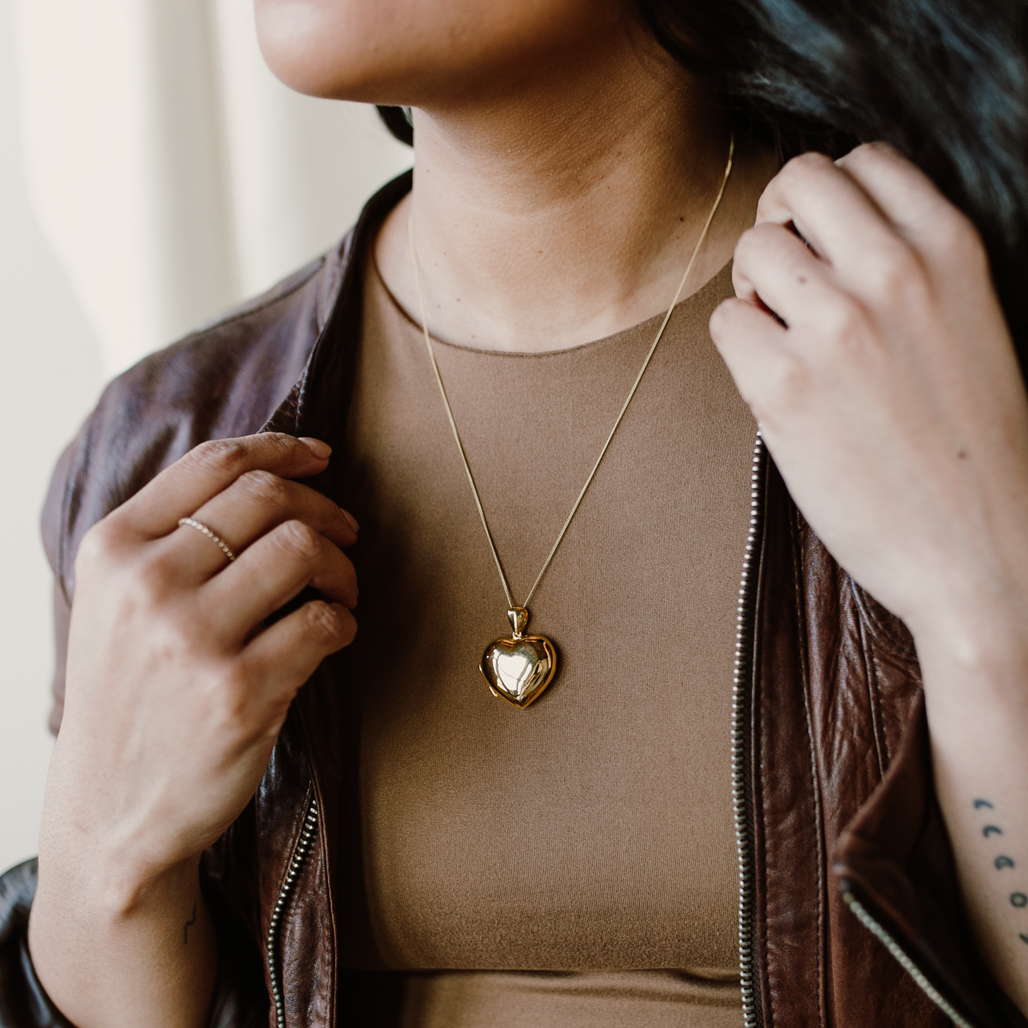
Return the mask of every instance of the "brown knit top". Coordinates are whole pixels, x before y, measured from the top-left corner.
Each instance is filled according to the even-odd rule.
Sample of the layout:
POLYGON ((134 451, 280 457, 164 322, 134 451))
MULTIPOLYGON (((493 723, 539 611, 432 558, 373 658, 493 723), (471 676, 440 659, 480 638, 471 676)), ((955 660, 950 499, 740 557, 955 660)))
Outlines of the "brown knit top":
MULTIPOLYGON (((707 332, 709 314, 732 289, 728 268, 678 306, 628 413, 530 608, 531 629, 551 637, 561 654, 561 671, 546 694, 524 712, 492 697, 477 667, 484 645, 509 631, 504 598, 417 325, 400 308, 370 267, 347 448, 352 509, 360 521, 358 637, 345 659, 359 690, 359 811, 349 818, 359 836, 371 937, 346 939, 350 926, 339 924, 344 966, 383 966, 416 972, 408 997, 408 1028, 633 1024, 719 1026, 739 1023, 736 929, 737 886, 730 788, 729 738, 735 604, 748 520, 749 465, 755 426, 707 332)), ((611 337, 561 352, 516 354, 435 343, 437 359, 515 600, 523 600, 607 436, 660 322, 657 318, 611 337)))

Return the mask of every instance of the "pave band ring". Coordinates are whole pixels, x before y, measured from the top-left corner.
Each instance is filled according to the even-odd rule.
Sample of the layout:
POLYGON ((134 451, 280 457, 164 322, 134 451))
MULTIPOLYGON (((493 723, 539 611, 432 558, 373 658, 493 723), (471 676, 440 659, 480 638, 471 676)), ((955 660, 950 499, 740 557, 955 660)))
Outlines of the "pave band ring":
POLYGON ((206 525, 190 517, 185 517, 178 520, 178 525, 191 527, 202 533, 221 549, 230 562, 236 559, 234 554, 227 544, 206 525))

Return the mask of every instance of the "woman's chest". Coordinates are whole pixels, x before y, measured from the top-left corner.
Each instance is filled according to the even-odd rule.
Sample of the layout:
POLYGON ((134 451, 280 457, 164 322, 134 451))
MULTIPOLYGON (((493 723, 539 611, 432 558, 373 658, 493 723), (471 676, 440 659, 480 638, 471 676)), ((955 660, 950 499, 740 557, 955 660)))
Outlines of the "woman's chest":
MULTIPOLYGON (((561 670, 546 694, 523 712, 493 697, 477 667, 484 647, 507 630, 507 603, 422 342, 396 309, 371 299, 350 421, 348 497, 363 529, 354 557, 361 583, 358 639, 345 661, 360 695, 360 824, 366 892, 376 944, 387 965, 404 968, 548 968, 647 967, 734 968, 736 887, 729 776, 729 729, 736 589, 748 522, 749 464, 754 425, 705 333, 706 318, 719 297, 710 286, 679 311, 533 599, 531 628, 553 639, 561 670)), ((516 602, 523 601, 590 472, 653 337, 647 325, 574 351, 526 357, 437 347, 440 368, 493 536, 516 602)))

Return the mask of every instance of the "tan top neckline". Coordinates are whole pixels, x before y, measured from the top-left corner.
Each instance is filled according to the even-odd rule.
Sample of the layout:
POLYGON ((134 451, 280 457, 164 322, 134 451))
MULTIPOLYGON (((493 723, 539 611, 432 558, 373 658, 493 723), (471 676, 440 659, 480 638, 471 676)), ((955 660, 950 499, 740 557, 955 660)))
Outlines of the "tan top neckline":
MULTIPOLYGON (((617 344, 626 338, 649 330, 653 335, 666 315, 666 310, 634 325, 601 338, 559 349, 538 351, 509 351, 451 342, 431 336, 433 344, 455 350, 500 357, 523 358, 553 358, 563 355, 586 351, 590 348, 617 344)), ((677 303, 672 316, 672 321, 689 316, 691 305, 706 309, 708 302, 708 293, 717 294, 719 300, 723 298, 723 276, 730 272, 732 265, 731 260, 697 290, 677 303)), ((412 317, 392 292, 381 273, 373 255, 369 260, 373 273, 381 290, 403 320, 417 331, 423 341, 423 329, 421 323, 412 317)))

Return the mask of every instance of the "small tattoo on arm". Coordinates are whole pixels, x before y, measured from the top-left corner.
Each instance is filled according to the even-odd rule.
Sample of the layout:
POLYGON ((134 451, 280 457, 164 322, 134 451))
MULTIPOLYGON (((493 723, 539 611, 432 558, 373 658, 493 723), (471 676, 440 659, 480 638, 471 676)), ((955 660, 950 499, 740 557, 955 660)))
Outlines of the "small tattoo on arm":
POLYGON ((196 923, 196 918, 197 904, 194 902, 190 919, 184 924, 183 931, 183 945, 188 945, 188 932, 190 927, 196 923))
MULTIPOLYGON (((1028 908, 1028 893, 1020 891, 1015 891, 1009 894, 1009 901, 1012 906, 1020 910, 1028 908)), ((998 871, 1015 868, 1015 861, 1009 856, 1002 854, 993 857, 994 868, 998 871)), ((994 824, 988 824, 982 827, 982 835, 987 839, 994 835, 1003 836, 1002 828, 994 824)), ((995 809, 992 803, 987 800, 981 798, 973 800, 973 806, 976 810, 984 808, 991 810, 995 809)), ((1018 936, 1023 943, 1028 944, 1028 933, 1019 931, 1018 936)))

